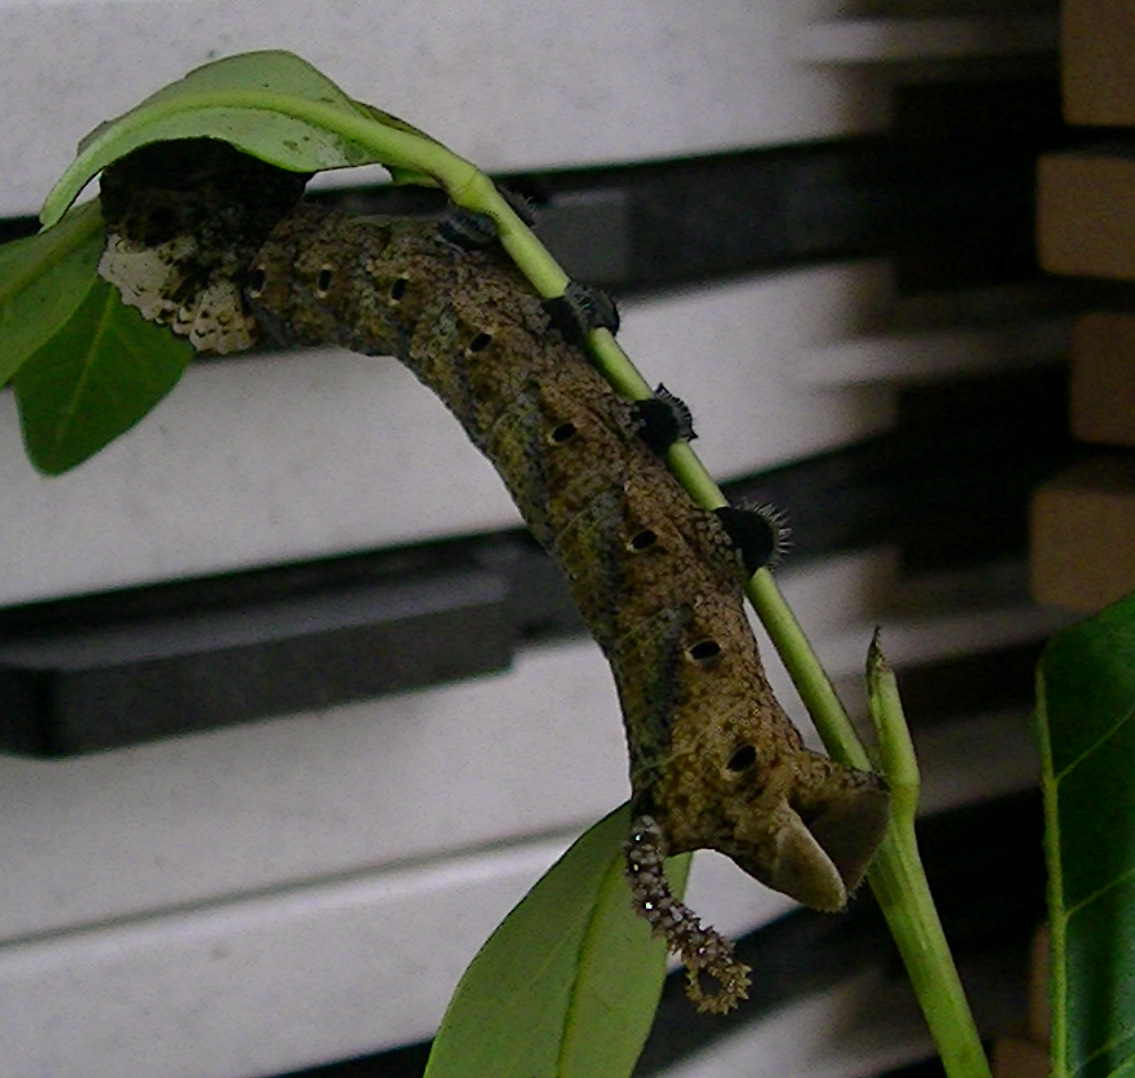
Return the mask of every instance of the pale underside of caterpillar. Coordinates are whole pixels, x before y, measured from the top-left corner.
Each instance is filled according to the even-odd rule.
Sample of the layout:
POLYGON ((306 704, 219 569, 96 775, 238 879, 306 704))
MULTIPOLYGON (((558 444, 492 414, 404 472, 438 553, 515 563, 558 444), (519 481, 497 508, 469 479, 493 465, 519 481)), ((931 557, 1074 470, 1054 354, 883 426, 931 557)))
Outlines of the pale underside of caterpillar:
POLYGON ((164 144, 134 154, 103 175, 103 208, 109 239, 100 270, 147 318, 170 323, 203 350, 230 351, 250 346, 262 332, 285 344, 336 344, 368 355, 395 355, 441 398, 500 474, 537 539, 559 563, 585 621, 612 666, 629 746, 633 823, 626 847, 627 872, 636 908, 688 965, 690 993, 701 1009, 726 1011, 745 995, 749 972, 719 935, 670 894, 662 868, 665 856, 704 848, 720 850, 756 879, 818 910, 841 910, 863 875, 885 828, 889 798, 878 776, 845 767, 807 749, 768 685, 742 601, 744 581, 753 567, 738 550, 738 530, 693 502, 669 472, 659 451, 683 430, 682 420, 660 435, 659 412, 619 397, 593 367, 583 346, 553 326, 548 308, 495 242, 491 222, 461 212, 444 218, 353 218, 298 201, 304 180, 214 144, 164 144), (698 979, 703 972, 719 983, 708 995, 698 979))

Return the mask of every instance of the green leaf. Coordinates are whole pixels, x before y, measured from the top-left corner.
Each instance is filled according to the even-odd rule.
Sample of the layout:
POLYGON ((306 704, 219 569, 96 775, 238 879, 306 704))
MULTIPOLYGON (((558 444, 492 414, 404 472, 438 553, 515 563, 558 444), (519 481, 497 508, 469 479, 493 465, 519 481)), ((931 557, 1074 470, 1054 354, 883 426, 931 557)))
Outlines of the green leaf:
MULTIPOLYGON (((180 80, 161 89, 126 114, 100 125, 80 142, 79 153, 48 196, 40 216, 45 226, 55 222, 95 174, 141 145, 162 140, 203 137, 227 140, 239 149, 287 170, 309 172, 383 162, 385 158, 357 140, 385 129, 412 141, 438 145, 413 127, 382 112, 357 103, 306 61, 286 51, 259 51, 222 59, 195 69, 180 80)), ((395 153, 391 164, 400 165, 395 153)))
POLYGON ((193 353, 193 347, 163 327, 146 322, 137 311, 122 304, 115 288, 98 278, 67 323, 21 367, 14 380, 25 444, 30 460, 43 472, 55 476, 83 462, 142 418, 176 384, 193 353))
POLYGON ((98 202, 92 201, 72 211, 55 227, 37 235, 0 246, 0 386, 6 384, 27 359, 53 337, 71 317, 97 280, 97 265, 104 244, 98 202))
MULTIPOLYGON (((633 913, 628 886, 624 880, 621 847, 629 829, 629 809, 625 804, 587 831, 544 876, 508 916, 470 964, 451 1001, 429 1059, 425 1078, 623 1078, 630 1073, 652 1024, 664 976, 666 953, 662 941, 651 939, 648 925, 633 913)), ((675 893, 681 893, 688 872, 689 856, 668 861, 668 874, 675 893)))
POLYGON ((1038 724, 1042 755, 1053 950, 1053 1067, 1057 1077, 1096 1078, 1135 1071, 1135 593, 1088 620, 1054 636, 1042 656, 1038 678, 1038 724))

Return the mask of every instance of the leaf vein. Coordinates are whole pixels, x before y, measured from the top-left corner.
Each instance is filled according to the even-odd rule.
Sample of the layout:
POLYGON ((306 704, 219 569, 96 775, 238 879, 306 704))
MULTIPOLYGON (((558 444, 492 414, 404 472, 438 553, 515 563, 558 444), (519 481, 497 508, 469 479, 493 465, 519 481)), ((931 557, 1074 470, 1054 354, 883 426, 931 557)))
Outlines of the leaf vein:
POLYGON ((1135 877, 1135 864, 1108 882, 1091 894, 1066 909, 1064 915, 1066 919, 1070 918, 1075 914, 1106 894, 1114 888, 1135 877))
POLYGON ((1135 707, 1131 707, 1107 730, 1058 773, 1054 773, 1054 782, 1058 784, 1090 756, 1100 748, 1109 740, 1122 730, 1125 725, 1135 717, 1135 707))
MULTIPOLYGON (((1118 1031, 1107 1041, 1085 1057, 1072 1073, 1073 1076, 1080 1073, 1096 1059, 1114 1049, 1116 1045, 1135 1036, 1135 1021, 1118 1031)), ((1119 1068, 1128 1067, 1135 1061, 1129 1055, 1125 1060, 1119 1061, 1119 1068)), ((1122 1073, 1122 1069, 1109 1069, 1109 1078, 1115 1078, 1122 1073)))

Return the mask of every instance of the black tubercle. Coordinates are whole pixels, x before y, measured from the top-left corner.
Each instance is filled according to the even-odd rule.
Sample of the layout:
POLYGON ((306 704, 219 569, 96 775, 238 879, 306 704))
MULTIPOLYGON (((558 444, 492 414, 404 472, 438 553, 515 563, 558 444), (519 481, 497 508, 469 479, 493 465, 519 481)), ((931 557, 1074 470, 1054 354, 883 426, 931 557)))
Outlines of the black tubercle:
POLYGON ((583 344, 588 333, 596 329, 608 329, 612 334, 618 331, 620 320, 615 302, 609 295, 600 289, 571 280, 562 296, 545 299, 543 305, 554 328, 571 344, 583 344))
POLYGON ((638 435, 654 453, 662 457, 673 443, 680 440, 692 441, 696 438, 690 409, 682 400, 659 384, 652 398, 636 401, 632 406, 639 422, 638 435))
POLYGON ((464 250, 474 250, 486 248, 496 241, 498 234, 497 224, 490 215, 471 210, 455 205, 451 205, 438 223, 438 232, 443 239, 464 250))
POLYGON ((498 186, 498 191, 524 224, 530 228, 536 226, 537 214, 535 204, 529 197, 508 188, 498 186))
POLYGON ((750 575, 775 563, 784 552, 788 539, 788 530, 779 511, 770 506, 761 506, 747 509, 725 506, 714 510, 730 539, 739 552, 746 570, 750 575))

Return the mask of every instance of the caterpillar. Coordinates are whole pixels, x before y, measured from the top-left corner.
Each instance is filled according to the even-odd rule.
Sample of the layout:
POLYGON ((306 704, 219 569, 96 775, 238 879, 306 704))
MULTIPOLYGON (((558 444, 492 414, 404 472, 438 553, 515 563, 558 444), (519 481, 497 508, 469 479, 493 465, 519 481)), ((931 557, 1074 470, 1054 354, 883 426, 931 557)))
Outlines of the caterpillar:
POLYGON ((662 866, 669 855, 705 848, 721 851, 759 881, 819 910, 839 910, 861 880, 886 825, 889 800, 883 780, 810 751, 770 690, 742 601, 744 582, 779 545, 770 517, 732 508, 712 512, 696 505, 669 472, 663 456, 670 442, 694 434, 685 406, 661 389, 653 400, 634 402, 617 395, 591 364, 582 341, 591 326, 618 322, 609 300, 578 285, 550 304, 540 298, 498 245, 493 219, 456 208, 439 217, 355 218, 299 199, 303 180, 217 144, 164 143, 137 151, 103 173, 102 195, 108 238, 100 272, 149 318, 167 321, 205 351, 244 347, 261 334, 286 344, 339 345, 367 355, 395 355, 450 408, 476 447, 494 464, 533 534, 558 563, 584 619, 612 668, 625 724, 630 769, 632 824, 623 853, 634 906, 687 965, 689 994, 701 1010, 725 1012, 745 995, 750 975, 727 941, 670 893, 662 866), (175 164, 181 152, 191 153, 197 166, 175 164), (718 984, 707 993, 702 975, 718 984))

